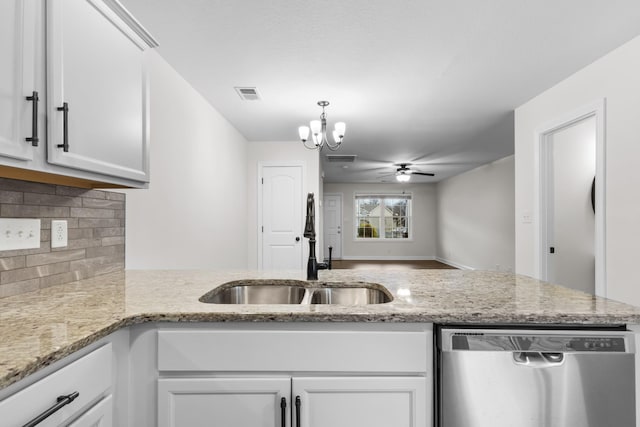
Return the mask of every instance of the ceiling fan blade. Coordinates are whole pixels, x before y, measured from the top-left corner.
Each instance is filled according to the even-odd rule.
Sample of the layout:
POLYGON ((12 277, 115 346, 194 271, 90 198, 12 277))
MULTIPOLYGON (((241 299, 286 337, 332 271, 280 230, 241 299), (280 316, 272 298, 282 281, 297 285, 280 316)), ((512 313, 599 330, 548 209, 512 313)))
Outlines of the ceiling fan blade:
POLYGON ((435 176, 435 174, 433 173, 428 173, 412 171, 411 174, 416 175, 431 176, 435 176))

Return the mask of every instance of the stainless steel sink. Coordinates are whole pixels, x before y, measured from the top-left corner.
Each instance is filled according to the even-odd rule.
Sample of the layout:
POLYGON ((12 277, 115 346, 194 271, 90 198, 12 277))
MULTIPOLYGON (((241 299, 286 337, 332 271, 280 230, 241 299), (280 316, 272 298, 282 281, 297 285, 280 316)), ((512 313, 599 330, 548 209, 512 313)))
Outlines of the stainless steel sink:
POLYGON ((312 304, 325 304, 348 305, 361 305, 386 303, 392 301, 392 297, 389 293, 377 288, 365 287, 329 287, 325 288, 314 289, 310 302, 312 304))
POLYGON ((219 304, 300 304, 305 294, 304 282, 288 281, 280 281, 268 283, 264 281, 243 281, 239 282, 231 282, 213 290, 199 298, 199 302, 219 304))
POLYGON ((218 304, 301 304, 365 305, 370 304, 378 304, 390 302, 394 299, 389 292, 380 285, 363 283, 314 283, 292 280, 241 280, 227 283, 207 293, 199 298, 199 302, 218 304))

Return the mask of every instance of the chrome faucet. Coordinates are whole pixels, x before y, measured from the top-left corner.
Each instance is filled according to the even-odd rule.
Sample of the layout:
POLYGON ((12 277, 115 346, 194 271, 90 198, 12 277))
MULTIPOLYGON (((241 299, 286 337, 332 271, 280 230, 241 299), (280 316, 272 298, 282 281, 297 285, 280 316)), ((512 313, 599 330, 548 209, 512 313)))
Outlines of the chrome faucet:
POLYGON ((308 192, 306 210, 306 217, 304 233, 304 237, 309 238, 309 257, 307 267, 307 280, 318 280, 318 270, 325 269, 331 269, 331 263, 332 247, 329 247, 329 257, 326 262, 318 263, 316 259, 316 255, 315 251, 316 247, 316 242, 315 237, 316 237, 314 221, 315 221, 315 209, 314 194, 308 192))

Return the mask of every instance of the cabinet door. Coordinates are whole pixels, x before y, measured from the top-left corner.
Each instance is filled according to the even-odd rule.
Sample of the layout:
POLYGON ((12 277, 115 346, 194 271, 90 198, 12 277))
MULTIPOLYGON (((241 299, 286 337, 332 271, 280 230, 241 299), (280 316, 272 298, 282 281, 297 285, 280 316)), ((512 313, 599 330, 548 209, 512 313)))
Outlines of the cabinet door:
MULTIPOLYGON (((426 379, 422 377, 349 377, 303 378, 295 377, 292 382, 294 404, 299 396, 300 408, 300 420, 293 425, 308 427, 352 427, 356 426, 379 427, 427 427, 431 421, 427 419, 427 406, 426 379)), ((294 407, 294 418, 296 412, 294 407)))
POLYGON ((249 427, 280 427, 290 425, 287 418, 290 405, 289 397, 291 386, 290 377, 284 378, 175 378, 158 380, 158 427, 249 427), (282 398, 286 399, 285 419, 283 424, 281 406, 282 398))
POLYGON ((100 401, 72 423, 67 426, 69 427, 113 427, 113 407, 112 396, 110 395, 100 401))
POLYGON ((138 26, 134 28, 127 24, 138 24, 117 2, 106 0, 52 0, 47 2, 47 74, 48 108, 48 147, 47 156, 49 163, 148 183, 148 85, 145 69, 145 51, 153 42, 140 36, 149 36, 138 26), (61 110, 66 104, 68 111, 61 110), (67 124, 65 132, 65 114, 67 124))
POLYGON ((36 10, 37 4, 35 0, 2 0, 0 4, 0 68, 0 155, 23 160, 33 160, 33 148, 31 142, 27 142, 25 138, 31 137, 32 104, 26 97, 31 96, 33 91, 38 89, 35 85, 35 47, 37 32, 37 17, 36 10))

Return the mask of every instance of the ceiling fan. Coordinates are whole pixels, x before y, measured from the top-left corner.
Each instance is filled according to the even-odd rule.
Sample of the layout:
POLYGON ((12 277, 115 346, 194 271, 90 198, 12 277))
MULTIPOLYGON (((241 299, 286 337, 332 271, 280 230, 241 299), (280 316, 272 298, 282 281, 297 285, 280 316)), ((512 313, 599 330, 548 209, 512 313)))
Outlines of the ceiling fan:
POLYGON ((436 175, 434 173, 422 172, 413 170, 408 166, 411 166, 411 163, 400 163, 394 165, 399 167, 396 170, 395 174, 397 181, 401 182, 405 182, 410 181, 411 175, 434 176, 436 175))

